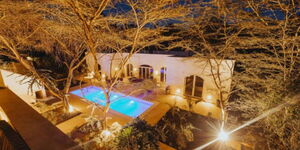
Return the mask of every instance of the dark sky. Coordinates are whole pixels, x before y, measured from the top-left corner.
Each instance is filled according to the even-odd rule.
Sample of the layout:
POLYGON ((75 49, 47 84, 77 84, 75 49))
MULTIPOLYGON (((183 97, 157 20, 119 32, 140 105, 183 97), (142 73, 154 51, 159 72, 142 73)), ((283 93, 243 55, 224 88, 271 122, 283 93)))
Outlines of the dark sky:
MULTIPOLYGON (((284 12, 278 9, 272 10, 266 8, 266 6, 261 6, 260 10, 262 16, 266 16, 275 19, 283 20, 285 17, 285 16, 284 12)), ((125 3, 117 3, 114 8, 109 8, 103 11, 103 15, 107 16, 108 15, 118 13, 122 13, 127 12, 131 10, 131 7, 129 6, 124 2, 125 3)), ((179 0, 177 4, 182 5, 190 4, 191 3, 195 4, 198 2, 201 7, 210 7, 217 8, 217 7, 207 3, 205 2, 209 2, 212 0, 179 0)), ((240 8, 248 12, 252 12, 252 9, 248 7, 249 8, 240 8)), ((296 11, 297 14, 300 15, 300 7, 298 6, 295 11, 296 11)), ((178 23, 180 23, 179 22, 175 20, 171 20, 171 22, 178 23)), ((240 2, 241 1, 237 0, 236 2, 240 2)))

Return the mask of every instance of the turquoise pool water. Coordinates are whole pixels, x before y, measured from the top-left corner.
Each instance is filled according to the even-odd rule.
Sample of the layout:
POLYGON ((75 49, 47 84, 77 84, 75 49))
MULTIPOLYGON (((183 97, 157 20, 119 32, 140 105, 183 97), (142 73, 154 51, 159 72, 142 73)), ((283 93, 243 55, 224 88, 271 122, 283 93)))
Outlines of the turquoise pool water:
MULTIPOLYGON (((113 92, 110 93, 111 101, 112 101, 110 107, 113 110, 126 115, 134 118, 137 117, 153 105, 153 103, 136 98, 130 96, 126 96, 122 94, 113 92)), ((105 106, 106 105, 105 100, 105 96, 103 92, 100 88, 93 86, 89 86, 81 89, 75 90, 71 92, 73 94, 79 96, 88 100, 99 104, 103 106, 105 106)))

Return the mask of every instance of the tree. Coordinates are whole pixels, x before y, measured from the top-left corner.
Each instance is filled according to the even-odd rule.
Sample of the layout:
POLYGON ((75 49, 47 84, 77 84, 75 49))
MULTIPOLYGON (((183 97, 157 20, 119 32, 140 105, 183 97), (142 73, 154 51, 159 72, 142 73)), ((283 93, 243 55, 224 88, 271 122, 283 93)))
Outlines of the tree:
MULTIPOLYGON (((193 10, 191 17, 185 19, 184 23, 177 26, 180 32, 174 33, 182 38, 178 41, 175 41, 169 48, 179 47, 184 50, 193 52, 193 57, 205 62, 205 67, 209 68, 208 75, 212 77, 212 81, 216 89, 215 94, 213 94, 217 104, 221 110, 221 130, 223 129, 226 119, 227 114, 225 109, 230 95, 234 92, 230 86, 225 86, 231 84, 232 80, 234 65, 234 61, 235 50, 234 46, 238 37, 238 36, 242 29, 238 28, 232 24, 228 24, 232 18, 223 16, 232 16, 233 14, 226 5, 226 1, 212 1, 208 2, 201 2, 192 4, 193 10)), ((237 5, 232 4, 232 10, 237 5)))
MULTIPOLYGON (((291 98, 298 92, 299 82, 299 31, 300 27, 299 20, 299 3, 294 1, 257 1, 249 0, 241 2, 231 1, 216 1, 207 2, 205 7, 202 5, 199 10, 187 23, 188 27, 185 27, 181 34, 184 39, 184 43, 176 43, 175 46, 179 46, 194 52, 196 56, 202 56, 201 59, 205 58, 209 59, 218 60, 231 59, 236 60, 235 71, 233 72, 232 85, 233 89, 229 94, 229 104, 225 105, 226 109, 229 113, 229 118, 228 123, 231 123, 232 118, 236 118, 240 121, 250 120, 267 110, 275 106, 283 103, 290 102, 291 98)), ((262 130, 264 134, 260 135, 266 139, 270 150, 276 147, 276 149, 298 149, 299 142, 295 139, 299 139, 299 121, 299 105, 293 105, 295 106, 285 107, 281 112, 266 118, 251 126, 247 129, 253 129, 252 134, 257 134, 257 131, 262 130)), ((219 74, 215 73, 216 85, 222 84, 218 78, 219 74)), ((233 122, 237 124, 240 122, 233 122)))
MULTIPOLYGON (((287 102, 298 92, 297 89, 299 86, 299 31, 299 16, 297 13, 298 4, 293 1, 289 1, 285 3, 281 1, 265 1, 261 2, 247 1, 246 6, 252 10, 249 13, 253 18, 239 24, 244 30, 240 36, 241 42, 239 42, 236 49, 239 51, 240 64, 237 66, 240 70, 236 73, 235 82, 235 87, 240 90, 237 94, 238 100, 233 101, 229 108, 243 113, 241 118, 246 119, 253 118, 264 111, 277 105, 287 102)), ((297 114, 299 114, 299 106, 297 105, 286 107, 279 112, 253 125, 254 129, 263 129, 264 133, 262 136, 267 139, 268 149, 299 149, 299 127, 297 114)))
POLYGON ((69 102, 67 94, 68 94, 74 74, 74 72, 84 61, 86 57, 84 55, 85 50, 82 43, 73 33, 74 29, 66 25, 61 20, 57 20, 50 18, 53 16, 45 11, 51 6, 44 5, 44 2, 15 2, 1 1, 0 6, 2 11, 0 35, 0 55, 8 57, 22 64, 32 78, 32 83, 37 82, 41 85, 46 87, 50 92, 50 93, 64 102, 65 110, 69 111, 69 102), (63 63, 66 70, 67 74, 63 79, 59 79, 55 76, 52 76, 53 70, 50 68, 39 68, 38 59, 32 58, 31 53, 37 51, 46 52, 51 57, 52 57, 57 61, 53 61, 58 64, 63 63), (58 80, 60 81, 65 79, 65 84, 63 84, 63 89, 59 88, 58 80), (51 56, 50 53, 55 53, 51 56))
POLYGON ((162 42, 176 39, 172 36, 165 36, 161 33, 167 28, 164 26, 165 22, 169 22, 173 19, 181 20, 181 17, 185 16, 187 11, 183 5, 175 4, 171 1, 162 1, 158 0, 154 1, 149 1, 145 0, 137 1, 128 0, 124 1, 103 1, 96 3, 91 3, 95 1, 80 1, 70 0, 65 2, 68 7, 77 17, 80 22, 78 28, 79 28, 88 52, 92 59, 92 67, 91 72, 95 74, 93 77, 93 84, 102 88, 105 94, 106 100, 106 104, 104 110, 104 127, 107 127, 106 118, 111 102, 110 92, 112 91, 114 86, 118 83, 125 66, 131 57, 146 47, 151 46, 162 46, 162 42), (103 80, 99 72, 98 63, 98 53, 102 53, 101 59, 103 55, 110 55, 111 59, 109 60, 111 65, 109 77, 109 80, 103 80), (112 64, 115 64, 119 69, 113 72, 112 64), (125 7, 124 9, 115 7, 117 4, 122 5, 125 7), (103 10, 105 4, 107 8, 105 13, 103 10))

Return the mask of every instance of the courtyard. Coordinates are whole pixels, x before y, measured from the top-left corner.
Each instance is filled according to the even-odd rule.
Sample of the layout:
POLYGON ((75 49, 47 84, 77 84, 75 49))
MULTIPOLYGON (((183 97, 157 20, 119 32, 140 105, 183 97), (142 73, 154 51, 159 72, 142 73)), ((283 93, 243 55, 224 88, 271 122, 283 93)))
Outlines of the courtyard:
POLYGON ((243 1, 229 0, 48 0, 24 0, 20 1, 0 0, 0 149, 9 150, 176 150, 300 150, 300 107, 299 103, 300 83, 300 2, 293 0, 283 1, 277 0, 247 0, 243 1))

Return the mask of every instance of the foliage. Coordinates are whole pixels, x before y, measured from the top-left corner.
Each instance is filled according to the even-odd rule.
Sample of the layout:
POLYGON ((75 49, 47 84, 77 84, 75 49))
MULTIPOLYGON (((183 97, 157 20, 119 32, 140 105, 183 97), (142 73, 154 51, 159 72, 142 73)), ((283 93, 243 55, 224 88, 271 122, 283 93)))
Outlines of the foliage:
POLYGON ((47 119, 52 123, 55 125, 56 125, 65 121, 73 117, 74 117, 79 114, 79 112, 75 112, 69 113, 70 112, 65 112, 63 107, 60 107, 50 110, 47 111, 42 113, 41 115, 47 119))
POLYGON ((86 119, 86 123, 72 130, 70 137, 75 140, 74 141, 78 142, 80 146, 84 149, 88 150, 93 149, 105 149, 103 148, 110 149, 114 149, 115 139, 115 138, 119 133, 121 129, 121 125, 116 122, 111 125, 107 130, 104 129, 102 125, 103 124, 103 120, 99 120, 98 118, 94 117, 89 117, 87 118, 86 119), (103 131, 109 131, 111 134, 109 136, 105 135, 103 131))
POLYGON ((97 85, 105 89, 106 101, 104 112, 108 112, 110 103, 109 94, 112 88, 117 82, 127 62, 133 55, 146 47, 153 46, 162 47, 162 42, 168 41, 176 39, 176 37, 162 35, 166 28, 162 25, 173 19, 179 20, 186 15, 189 9, 182 5, 176 5, 171 1, 159 1, 151 2, 147 0, 120 0, 115 1, 105 0, 99 1, 91 0, 39 1, 10 1, 6 0, 0 2, 0 37, 0 56, 10 57, 23 65, 35 81, 39 82, 49 90, 51 94, 60 99, 64 102, 65 110, 68 110, 69 104, 68 98, 66 95, 69 91, 71 84, 76 72, 89 55, 94 63, 90 66, 89 71, 96 73, 93 78, 97 85), (22 55, 21 51, 31 49, 35 51, 41 51, 54 54, 51 56, 58 60, 66 70, 60 79, 51 76, 54 72, 48 68, 39 70, 27 53, 22 55), (113 57, 119 53, 122 57, 116 61, 112 58, 110 64, 116 63, 120 69, 113 73, 107 75, 110 79, 103 83, 98 66, 98 58, 97 53, 106 53, 108 52, 113 53, 113 57), (127 9, 118 8, 120 5, 125 6, 127 9), (123 55, 123 53, 128 53, 128 55, 123 55))
MULTIPOLYGON (((270 0, 262 1, 249 0, 243 1, 229 1, 218 0, 205 3, 208 7, 195 6, 195 17, 187 18, 187 22, 182 26, 178 26, 181 30, 176 34, 182 37, 182 42, 175 42, 173 46, 178 46, 194 52, 196 57, 200 59, 222 60, 231 59, 236 60, 235 70, 232 79, 232 90, 229 94, 229 104, 224 99, 224 105, 227 109, 229 120, 227 121, 237 120, 236 126, 242 122, 252 119, 263 113, 263 112, 280 104, 289 103, 293 97, 299 93, 299 82, 300 56, 299 49, 300 37, 299 2, 293 1, 274 1, 270 0)), ((299 143, 295 139, 299 138, 299 118, 299 109, 298 105, 291 105, 273 115, 268 117, 249 127, 253 134, 262 133, 261 137, 266 140, 267 145, 269 149, 299 149, 299 143)), ((223 84, 216 78, 218 82, 216 86, 223 84)), ((220 76, 216 73, 216 77, 220 76)))
POLYGON ((181 150, 186 148, 188 143, 194 140, 193 135, 192 129, 194 129, 194 127, 190 121, 189 118, 191 115, 191 113, 186 111, 182 111, 178 108, 177 107, 173 107, 160 121, 156 126, 157 131, 159 132, 160 140, 165 143, 177 149, 181 150))
POLYGON ((93 117, 89 117, 85 119, 86 121, 86 123, 82 126, 78 128, 79 131, 83 133, 86 133, 97 132, 103 129, 102 124, 101 126, 101 121, 93 117))
MULTIPOLYGON (((88 141, 90 140, 103 129, 101 125, 101 121, 96 118, 92 117, 90 117, 86 119, 86 123, 78 127, 74 128, 70 134, 70 137, 75 141, 79 143, 83 143, 88 141)), ((95 142, 88 142, 88 144, 82 144, 82 147, 88 147, 97 143, 95 142)))
POLYGON ((128 150, 143 149, 147 150, 158 149, 158 132, 154 128, 149 125, 145 121, 138 118, 134 120, 130 123, 123 127, 117 123, 113 123, 108 129, 104 129, 98 125, 101 125, 101 121, 95 118, 91 118, 87 120, 87 123, 73 130, 71 136, 76 139, 84 149, 88 149, 92 148, 97 149, 97 148, 101 149, 124 149, 128 150), (108 130, 109 134, 105 133, 108 130))
POLYGON ((50 3, 55 1, 1 1, 0 4, 1 15, 0 42, 0 55, 7 57, 18 62, 23 66, 27 73, 26 75, 32 78, 31 82, 37 82, 45 87, 51 94, 64 102, 65 110, 68 110, 69 105, 68 98, 66 95, 69 91, 75 73, 78 69, 85 59, 84 54, 85 50, 79 37, 73 34, 75 29, 70 26, 67 26, 63 19, 60 20, 50 19, 55 16, 51 11, 50 3))
POLYGON ((155 128, 147 124, 146 121, 139 119, 141 118, 136 118, 135 120, 124 127, 122 129, 118 135, 116 139, 116 149, 133 150, 138 150, 136 149, 143 150, 152 150, 159 149, 159 144, 158 146, 159 138, 159 132, 155 130, 155 128))

